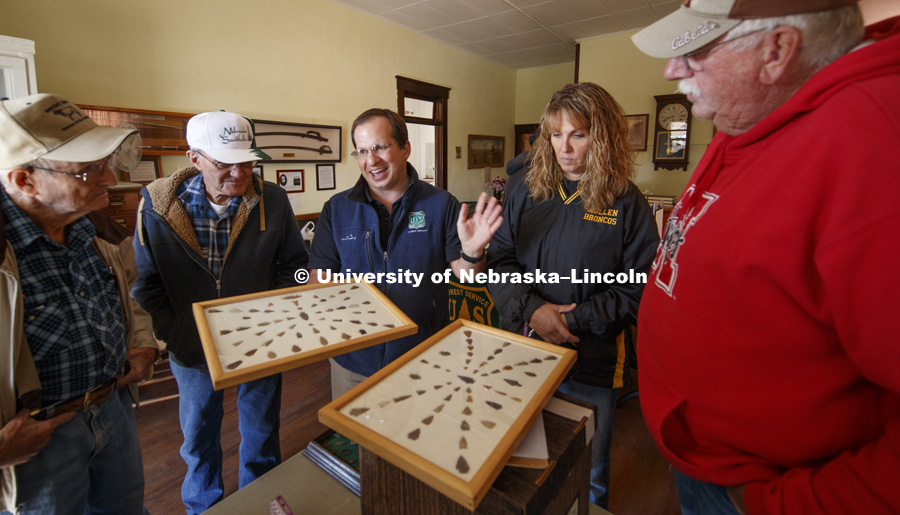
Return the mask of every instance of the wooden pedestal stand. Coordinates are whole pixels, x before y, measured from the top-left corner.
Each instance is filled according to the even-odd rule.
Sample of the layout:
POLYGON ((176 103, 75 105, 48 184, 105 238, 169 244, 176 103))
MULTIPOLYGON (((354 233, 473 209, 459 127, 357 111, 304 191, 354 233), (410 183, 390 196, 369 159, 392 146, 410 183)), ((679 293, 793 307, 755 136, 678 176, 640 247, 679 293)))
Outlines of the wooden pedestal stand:
MULTIPOLYGON (((585 445, 586 417, 576 421, 545 410, 543 414, 551 466, 546 469, 533 469, 505 467, 475 511, 474 514, 575 514, 584 515, 588 514, 591 447, 589 442, 585 445)), ((472 514, 471 511, 373 453, 360 446, 361 464, 361 505, 363 514, 456 515, 472 514)), ((564 397, 567 402, 594 410, 593 406, 557 392, 556 397, 564 397)))

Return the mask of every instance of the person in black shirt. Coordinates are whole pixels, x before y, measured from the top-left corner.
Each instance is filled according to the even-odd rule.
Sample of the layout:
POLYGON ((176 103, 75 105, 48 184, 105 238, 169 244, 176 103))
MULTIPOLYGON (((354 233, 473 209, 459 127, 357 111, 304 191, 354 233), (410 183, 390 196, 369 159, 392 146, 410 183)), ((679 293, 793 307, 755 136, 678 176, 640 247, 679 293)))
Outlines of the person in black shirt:
POLYGON ((488 266, 498 272, 523 273, 537 271, 560 274, 561 282, 528 284, 494 283, 488 286, 500 313, 501 328, 577 349, 578 359, 571 377, 560 386, 560 390, 599 406, 598 425, 593 440, 590 502, 608 507, 609 449, 612 416, 622 379, 625 360, 623 331, 627 325, 635 322, 642 290, 659 242, 657 229, 647 201, 629 178, 635 173, 623 110, 605 90, 593 83, 569 84, 555 93, 541 118, 541 132, 533 149, 530 170, 510 177, 505 194, 503 220, 488 249, 488 266))

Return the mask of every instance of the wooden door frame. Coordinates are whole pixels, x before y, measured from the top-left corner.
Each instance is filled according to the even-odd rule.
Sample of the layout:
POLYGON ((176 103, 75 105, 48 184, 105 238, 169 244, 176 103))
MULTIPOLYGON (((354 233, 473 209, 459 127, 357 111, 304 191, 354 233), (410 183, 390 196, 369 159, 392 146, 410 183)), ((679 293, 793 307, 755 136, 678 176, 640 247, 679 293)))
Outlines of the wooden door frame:
POLYGON ((397 98, 398 112, 407 123, 430 125, 435 126, 435 186, 441 189, 447 190, 447 179, 446 175, 448 145, 447 116, 448 110, 447 106, 450 88, 440 86, 417 80, 404 77, 397 75, 397 98), (431 118, 416 117, 405 115, 405 98, 410 98, 432 102, 434 107, 431 118))

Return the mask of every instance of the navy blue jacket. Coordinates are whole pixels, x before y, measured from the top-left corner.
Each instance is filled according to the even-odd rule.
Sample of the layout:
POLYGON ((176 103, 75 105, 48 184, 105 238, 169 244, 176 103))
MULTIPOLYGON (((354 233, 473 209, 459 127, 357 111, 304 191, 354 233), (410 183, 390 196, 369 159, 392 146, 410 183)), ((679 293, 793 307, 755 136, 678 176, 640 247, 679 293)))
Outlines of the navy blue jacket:
POLYGON ((419 288, 407 283, 375 284, 381 291, 419 326, 416 334, 333 358, 342 366, 358 374, 369 376, 449 324, 449 303, 448 286, 444 281, 431 282, 431 273, 444 272, 450 262, 460 258, 460 246, 456 226, 460 205, 456 198, 447 192, 420 181, 414 168, 407 162, 407 170, 410 180, 407 190, 401 200, 400 222, 394 228, 388 239, 387 248, 381 248, 378 215, 366 197, 367 185, 362 176, 353 188, 334 195, 324 206, 320 215, 311 250, 310 269, 330 270, 335 273, 398 272, 408 271, 425 274, 419 288))
POLYGON ((185 168, 168 177, 155 181, 141 191, 142 198, 134 242, 136 260, 140 276, 132 291, 132 297, 152 316, 154 332, 158 339, 165 341, 171 357, 180 365, 192 368, 206 363, 192 309, 192 303, 298 285, 294 277, 295 270, 306 268, 308 257, 294 214, 284 190, 255 176, 253 184, 243 196, 243 204, 235 216, 228 248, 219 277, 215 277, 209 270, 201 253, 193 226, 175 192, 179 184, 200 172, 195 169, 185 168))

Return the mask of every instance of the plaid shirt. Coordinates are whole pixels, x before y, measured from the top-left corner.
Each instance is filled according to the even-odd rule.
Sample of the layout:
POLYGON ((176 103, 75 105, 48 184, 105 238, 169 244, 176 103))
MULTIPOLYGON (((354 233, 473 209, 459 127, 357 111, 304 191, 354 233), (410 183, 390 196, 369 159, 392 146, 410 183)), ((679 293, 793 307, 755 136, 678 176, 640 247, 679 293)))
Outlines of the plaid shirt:
POLYGON ((10 199, 4 189, 0 186, 0 211, 5 221, 8 240, 16 255, 24 303, 24 333, 34 359, 43 390, 43 405, 74 398, 114 377, 123 367, 126 349, 126 331, 116 278, 91 246, 97 231, 87 218, 81 217, 67 227, 67 247, 54 242, 10 199))
POLYGON ((228 208, 220 217, 214 212, 206 196, 202 174, 199 174, 181 183, 176 192, 192 223, 209 270, 215 278, 219 279, 224 260, 234 218, 244 197, 233 197, 228 208))

